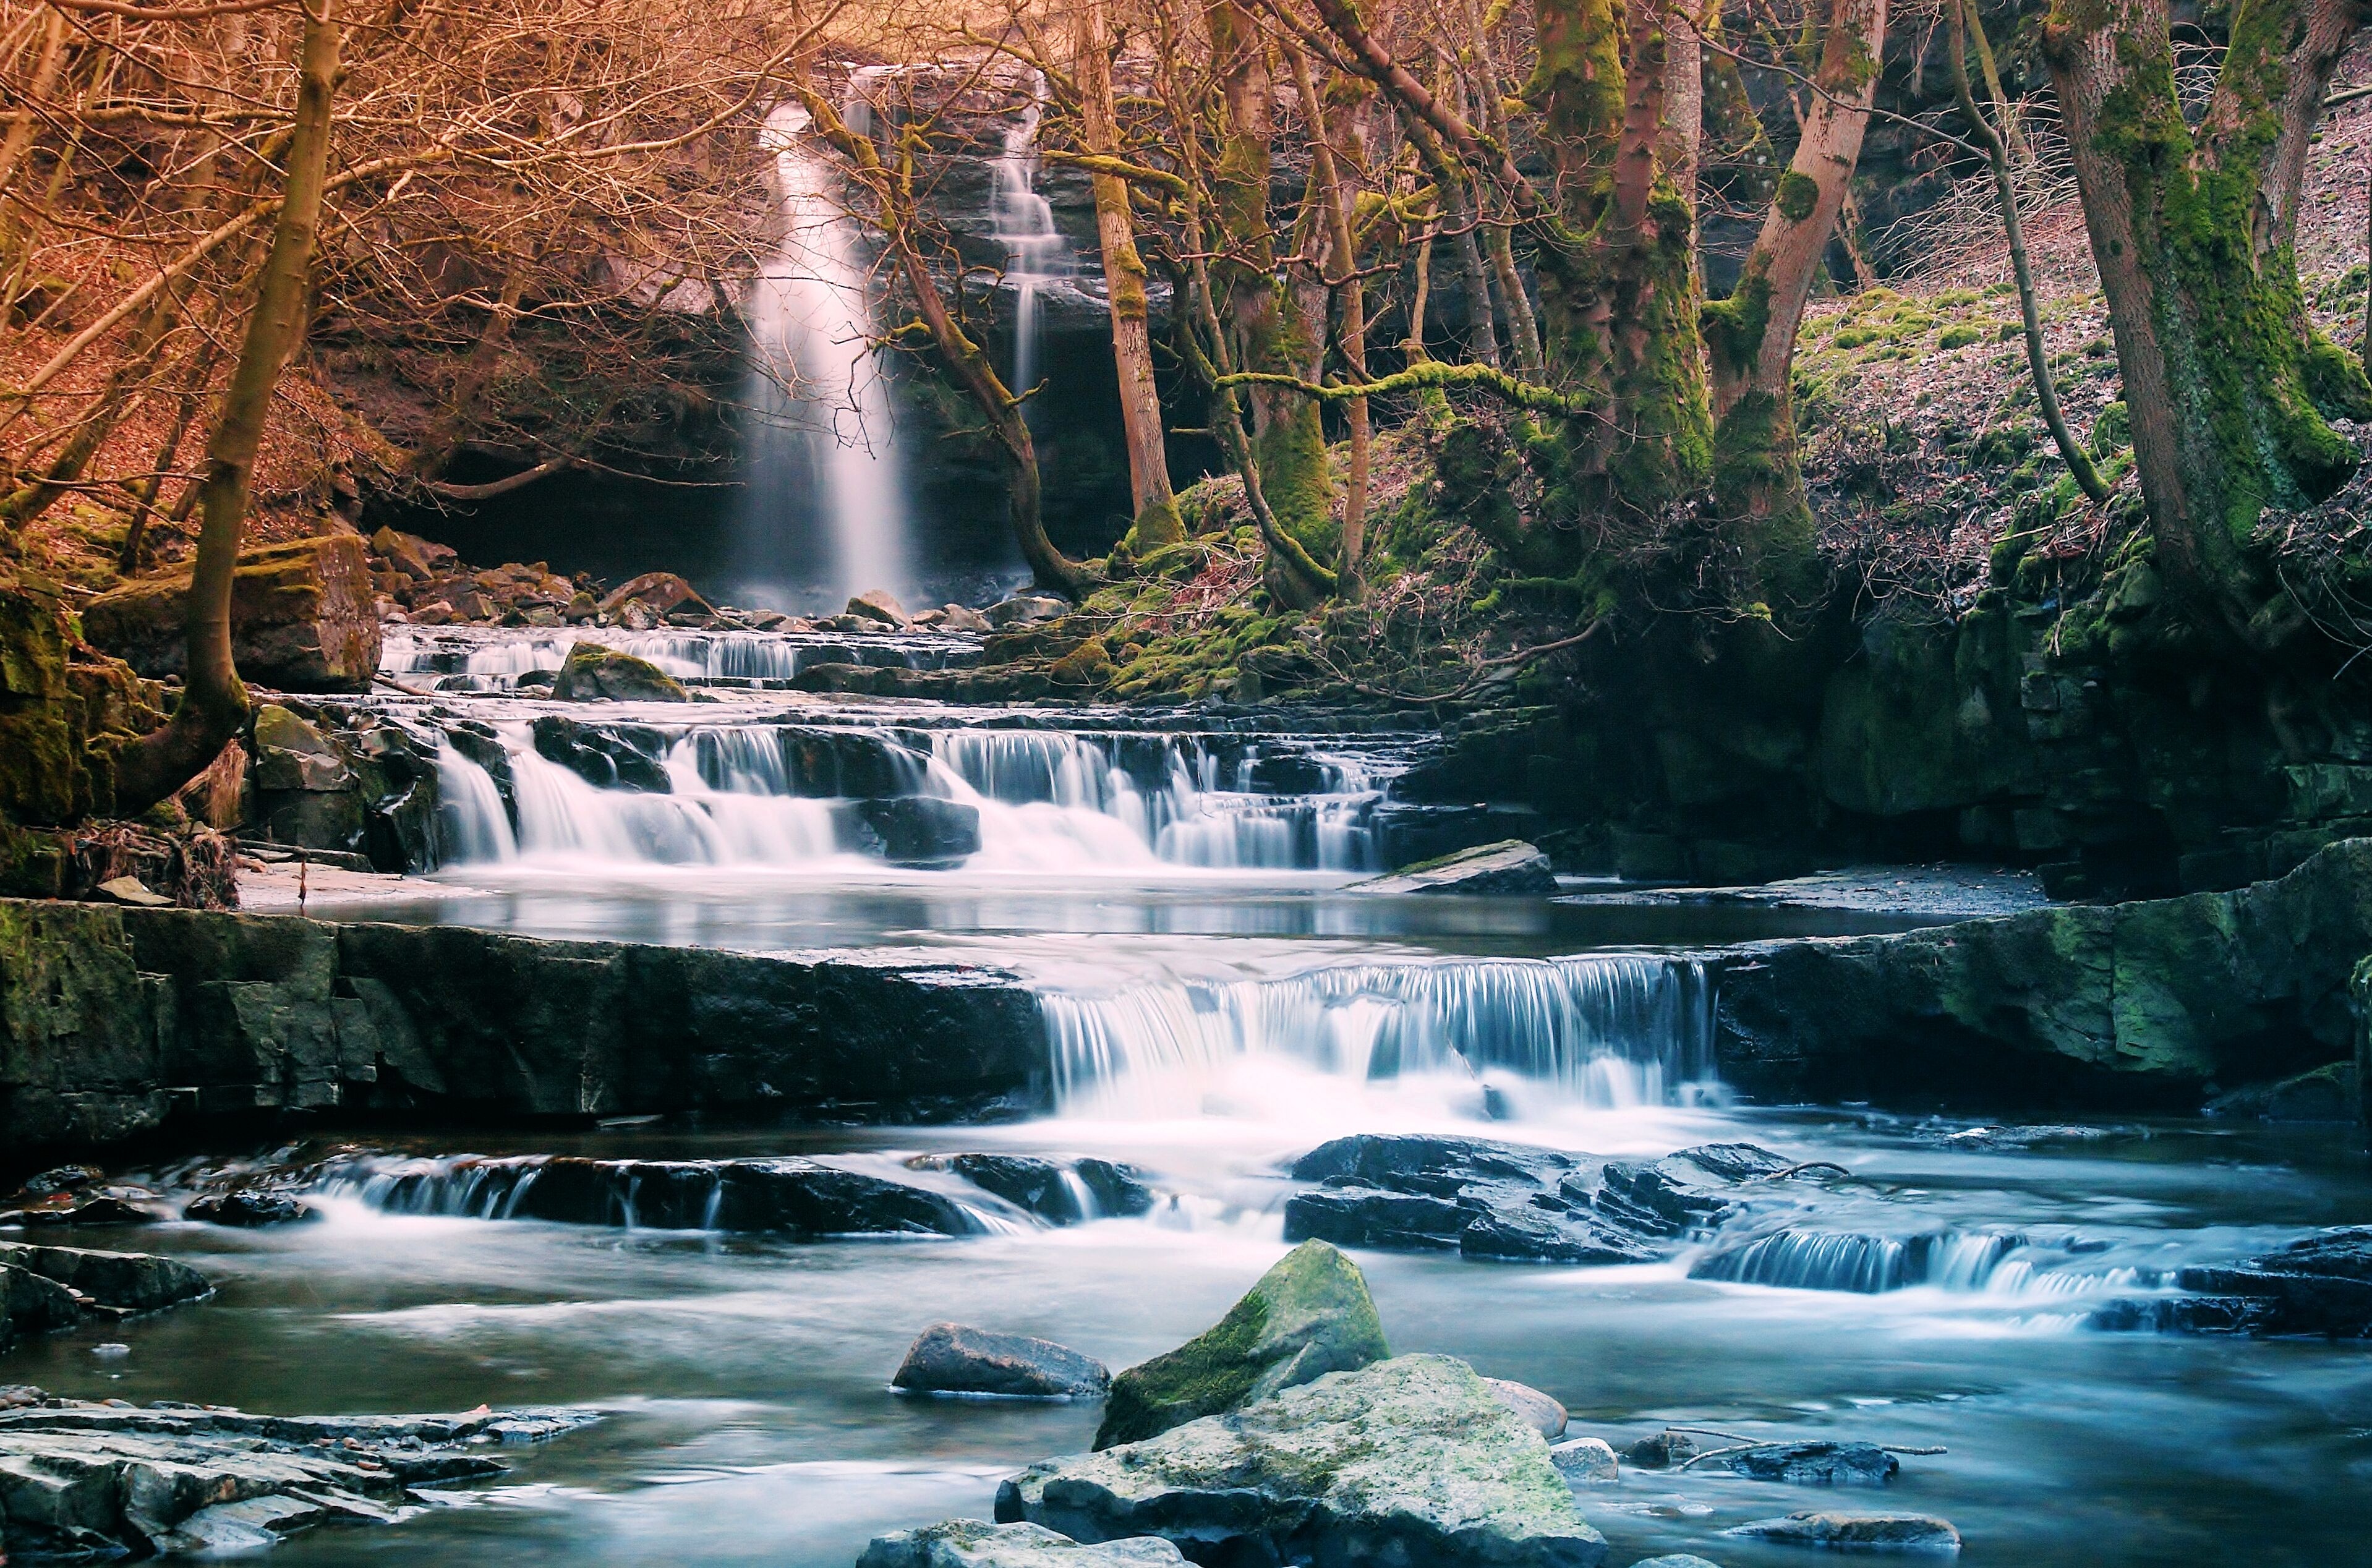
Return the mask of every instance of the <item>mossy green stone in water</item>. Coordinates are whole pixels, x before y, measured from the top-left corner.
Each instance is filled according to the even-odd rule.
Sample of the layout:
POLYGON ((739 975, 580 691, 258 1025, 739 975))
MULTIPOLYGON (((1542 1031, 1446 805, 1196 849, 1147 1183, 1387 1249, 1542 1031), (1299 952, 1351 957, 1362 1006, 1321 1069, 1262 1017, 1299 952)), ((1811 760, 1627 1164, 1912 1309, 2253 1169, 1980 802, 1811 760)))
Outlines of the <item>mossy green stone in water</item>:
POLYGON ((1198 1418, 1230 1411, 1330 1373, 1365 1366, 1390 1356, 1376 1307, 1356 1265, 1330 1244, 1312 1240, 1296 1248, 1270 1270, 1214 1328, 1186 1344, 1117 1375, 1095 1445, 1097 1450, 1144 1439, 1198 1418))
POLYGON ((553 696, 562 701, 599 700, 689 702, 690 694, 678 681, 650 662, 594 642, 578 642, 571 649, 554 682, 553 696))

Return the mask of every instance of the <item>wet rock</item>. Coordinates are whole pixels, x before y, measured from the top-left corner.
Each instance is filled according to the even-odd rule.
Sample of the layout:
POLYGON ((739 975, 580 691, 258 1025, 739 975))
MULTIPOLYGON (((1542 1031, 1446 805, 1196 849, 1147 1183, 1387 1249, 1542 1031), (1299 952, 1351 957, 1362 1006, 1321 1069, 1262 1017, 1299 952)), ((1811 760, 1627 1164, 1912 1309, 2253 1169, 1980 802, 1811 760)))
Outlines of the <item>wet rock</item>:
POLYGON ((979 810, 969 804, 933 796, 898 796, 863 801, 860 809, 864 820, 880 842, 882 857, 895 865, 930 868, 950 868, 981 850, 979 810))
POLYGON ((893 1387, 914 1393, 982 1395, 1044 1399, 1097 1399, 1110 1391, 1110 1372, 1099 1362, 1050 1341, 1015 1334, 1000 1333, 952 1323, 939 1323, 927 1328, 912 1345, 892 1380, 893 1387))
POLYGON ((538 755, 566 768, 598 788, 618 788, 643 793, 664 794, 672 792, 672 782, 658 756, 666 743, 657 732, 636 726, 593 726, 561 715, 544 714, 532 721, 531 732, 538 755))
POLYGON ((912 1168, 950 1171, 1051 1225, 1070 1225, 1102 1216, 1130 1216, 1150 1210, 1153 1193, 1131 1167, 1106 1160, 1083 1159, 1068 1164, 1037 1156, 968 1153, 915 1156, 907 1162, 912 1168))
POLYGON ((1534 845, 1520 840, 1503 840, 1402 867, 1390 874, 1351 884, 1347 891, 1396 895, 1447 894, 1481 895, 1553 895, 1558 889, 1549 857, 1534 845))
POLYGON ((680 683, 651 662, 599 644, 581 641, 573 645, 553 684, 553 696, 560 701, 689 702, 690 694, 680 683))
POLYGON ((1465 1258, 1488 1260, 1587 1265, 1618 1265, 1653 1261, 1661 1255, 1660 1249, 1585 1212, 1576 1212, 1551 1194, 1534 1194, 1520 1202, 1494 1202, 1477 1214, 1459 1237, 1459 1250, 1465 1258))
POLYGON ((857 1562, 856 1568, 1182 1568, 1187 1561, 1169 1540, 1147 1536, 1086 1545, 1039 1526, 1024 1523, 992 1524, 971 1520, 953 1520, 928 1527, 874 1538, 857 1562))
POLYGON ((715 610, 686 580, 671 573, 655 572, 636 576, 601 598, 599 603, 600 612, 617 617, 632 604, 641 604, 645 613, 657 619, 688 610, 710 616, 715 610))
POLYGON ((84 1318, 80 1304, 68 1287, 26 1269, 0 1264, 0 1350, 6 1350, 32 1336, 76 1326, 84 1318))
MULTIPOLYGON (((366 691, 379 662, 381 633, 371 575, 361 538, 334 534, 242 551, 235 567, 231 612, 234 659, 242 679, 272 689, 289 691, 366 691)), ((91 600, 82 610, 83 630, 92 645, 123 658, 143 675, 156 679, 183 673, 187 647, 182 618, 191 574, 184 568, 139 580, 91 600)))
POLYGON ((27 1179, 17 1191, 21 1198, 41 1199, 75 1191, 104 1179, 104 1173, 93 1167, 86 1165, 67 1165, 51 1168, 27 1179))
POLYGON ((1636 1468, 1646 1469, 1666 1469, 1684 1463, 1699 1452, 1699 1446, 1690 1434, 1668 1430, 1634 1442, 1623 1450, 1622 1458, 1636 1468))
POLYGON ((943 608, 940 627, 946 631, 979 634, 992 630, 994 624, 984 614, 964 606, 950 604, 943 608))
POLYGON ((36 1229, 155 1224, 170 1216, 169 1210, 154 1205, 153 1195, 125 1196, 110 1192, 51 1200, 37 1207, 0 1211, 0 1225, 36 1229))
POLYGON ((1857 1442, 1806 1441, 1759 1445, 1706 1459, 1701 1469, 1719 1468, 1758 1480, 1812 1485, 1885 1485, 1901 1470, 1897 1457, 1874 1445, 1857 1442))
POLYGON ((213 1287, 200 1272, 175 1260, 142 1253, 0 1242, 0 1265, 24 1270, 62 1284, 101 1307, 129 1313, 153 1311, 208 1295, 213 1287))
POLYGON ((1620 1460, 1610 1446, 1597 1437, 1581 1437, 1553 1444, 1550 1450, 1550 1460, 1568 1481, 1598 1482, 1617 1481, 1620 1476, 1620 1460))
POLYGON ((120 1404, 46 1400, 0 1410, 0 1524, 12 1556, 90 1558, 250 1550, 322 1523, 393 1523, 438 1496, 413 1490, 502 1474, 508 1467, 471 1447, 472 1442, 544 1441, 597 1418, 581 1411, 476 1411, 463 1416, 274 1417, 193 1406, 142 1410, 120 1404))
POLYGON ((1750 1144, 1700 1145, 1653 1162, 1608 1161, 1591 1204, 1601 1214, 1629 1228, 1657 1235, 1678 1237, 1715 1227, 1743 1206, 1736 1192, 1741 1183, 1775 1176, 1791 1168, 1790 1161, 1750 1144))
POLYGON ((983 614, 992 628, 1001 628, 1029 624, 1061 617, 1069 611, 1070 606, 1061 599, 1038 596, 1018 596, 990 606, 983 614))
POLYGON ((1083 1157, 1074 1163, 1074 1170, 1093 1196, 1099 1214, 1115 1217, 1133 1217, 1151 1212, 1157 1199, 1154 1191, 1138 1170, 1129 1165, 1098 1157, 1083 1157))
POLYGON ((2346 1122, 2358 1121, 2363 1104, 2355 1062, 2335 1063, 2273 1084, 2250 1086, 2216 1098, 2204 1108, 2207 1116, 2280 1122, 2346 1122))
POLYGON ((241 1188, 199 1195, 183 1209, 184 1219, 240 1228, 257 1228, 316 1221, 320 1217, 318 1211, 289 1192, 264 1189, 241 1188))
POLYGON ((848 600, 843 614, 874 621, 892 629, 904 629, 912 619, 893 595, 883 589, 874 589, 853 597, 848 600))
POLYGON ((999 1520, 1029 1520, 1089 1542, 1158 1533, 1189 1547, 1199 1560, 1240 1562, 1422 1563, 1436 1568, 1596 1568, 1606 1557, 1605 1540, 1580 1519, 1540 1436, 1510 1413, 1467 1365, 1444 1356, 1412 1355, 1326 1376, 1224 1414, 1197 1419, 1120 1448, 1042 1463, 1003 1483, 995 1504, 999 1520))
POLYGON ((1378 1316, 1358 1268, 1339 1251, 1320 1240, 1300 1244, 1263 1275, 1214 1328, 1180 1347, 1123 1371, 1113 1379, 1110 1400, 1094 1444, 1099 1450, 1141 1441, 1192 1421, 1233 1410, 1331 1373, 1363 1367, 1389 1355, 1378 1316))
POLYGON ((1958 1553, 1962 1544, 1959 1531, 1948 1521, 1932 1516, 1913 1514, 1854 1514, 1808 1511, 1742 1525, 1725 1532, 1729 1535, 1777 1543, 1856 1551, 1894 1551, 1958 1553))
POLYGON ((2372 1225, 2334 1229, 2305 1237, 2272 1253, 2234 1264, 2183 1267, 2174 1283, 2192 1296, 2112 1301, 2096 1311, 2089 1321, 2098 1330, 2244 1334, 2258 1336, 2307 1335, 2347 1340, 2372 1337, 2372 1225))
POLYGON ((1496 1399, 1526 1425, 1540 1433, 1544 1440, 1553 1443, 1564 1435, 1569 1419, 1565 1407, 1558 1400, 1540 1390, 1515 1381, 1485 1377, 1483 1382, 1496 1399))

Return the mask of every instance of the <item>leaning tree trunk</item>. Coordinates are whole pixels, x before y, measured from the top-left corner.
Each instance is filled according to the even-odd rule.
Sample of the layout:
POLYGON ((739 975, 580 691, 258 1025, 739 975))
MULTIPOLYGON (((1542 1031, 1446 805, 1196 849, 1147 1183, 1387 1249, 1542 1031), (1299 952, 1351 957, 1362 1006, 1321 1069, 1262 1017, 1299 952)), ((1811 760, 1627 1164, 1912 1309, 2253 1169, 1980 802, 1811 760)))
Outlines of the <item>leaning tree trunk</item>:
POLYGON ((2091 247, 2106 294, 2158 571, 2178 600, 2203 627, 2250 649, 2271 649, 2297 629, 2301 618, 2252 540, 2265 508, 2308 505, 2338 492, 2356 468, 2355 453, 2325 416, 2372 417, 2372 393, 2361 366, 2311 325, 2298 279, 2293 238, 2306 152, 2333 68, 2365 18, 2360 0, 2242 0, 2231 17, 2229 48, 2204 120, 2192 131, 2177 99, 2167 0, 2059 0, 2044 43, 2074 158, 2091 247))
MULTIPOLYGON (((1266 38, 1252 15, 1234 0, 1208 0, 1204 13, 1221 83, 1224 122, 1222 150, 1212 181, 1217 261, 1213 268, 1236 370, 1306 379, 1319 354, 1297 311, 1289 308, 1279 279, 1269 213, 1273 88, 1266 38)), ((1249 391, 1252 418, 1251 454, 1275 524, 1316 560, 1331 559, 1339 549, 1331 517, 1328 467, 1319 405, 1305 394, 1280 387, 1254 386, 1249 391)), ((1268 575, 1286 603, 1307 597, 1312 585, 1280 581, 1292 568, 1272 550, 1268 575)))
POLYGON ((1704 309, 1704 329, 1716 424, 1715 493, 1718 513, 1731 525, 1755 586, 1776 614, 1781 600, 1807 606, 1818 593, 1813 519, 1802 480, 1790 395, 1792 360, 1801 318, 1846 200, 1874 97, 1886 26, 1886 0, 1833 0, 1809 109, 1803 120, 1797 146, 1731 296, 1704 309))
POLYGON ((123 745, 115 757, 114 808, 130 816, 169 796, 208 766, 244 724, 250 705, 233 659, 230 617, 234 572, 257 459, 275 383, 306 333, 310 275, 322 206, 341 39, 333 0, 316 0, 319 8, 307 10, 300 46, 297 95, 280 208, 239 354, 213 427, 197 501, 203 517, 185 613, 187 653, 183 693, 165 728, 123 745))
MULTIPOLYGON (((1145 264, 1136 247, 1128 188, 1119 176, 1099 170, 1092 177, 1103 266, 1109 297, 1124 436, 1130 469, 1134 521, 1127 536, 1131 550, 1138 554, 1185 539, 1168 471, 1163 414, 1151 354, 1145 264)), ((1074 16, 1074 42, 1087 149, 1099 157, 1116 157, 1119 148, 1110 75, 1110 45, 1104 0, 1078 0, 1074 16)))

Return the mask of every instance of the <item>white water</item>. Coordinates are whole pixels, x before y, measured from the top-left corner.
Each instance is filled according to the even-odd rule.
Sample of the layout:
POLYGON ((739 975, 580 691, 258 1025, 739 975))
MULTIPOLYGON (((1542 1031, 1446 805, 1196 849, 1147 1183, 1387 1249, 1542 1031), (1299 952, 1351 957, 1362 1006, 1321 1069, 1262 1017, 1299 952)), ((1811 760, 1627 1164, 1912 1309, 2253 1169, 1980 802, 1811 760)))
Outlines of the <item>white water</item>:
POLYGON ((1031 73, 1029 105, 1005 131, 1000 155, 992 161, 994 186, 992 216, 995 238, 1007 253, 1006 280, 1015 290, 1015 351, 1011 388, 1018 395, 1027 395, 1037 384, 1041 341, 1040 299, 1045 285, 1071 274, 1067 247, 1055 228, 1051 203, 1035 190, 1040 163, 1036 145, 1047 87, 1041 75, 1031 73))
POLYGON ((379 669, 399 680, 438 676, 447 689, 496 691, 513 690, 523 674, 560 668, 575 644, 592 641, 649 661, 680 680, 787 680, 813 665, 830 662, 916 668, 951 668, 977 657, 977 641, 956 633, 881 637, 692 631, 643 632, 589 626, 532 631, 452 630, 391 626, 384 631, 379 669))
MULTIPOLYGON (((979 811, 981 844, 971 869, 1105 875, 1174 866, 1355 872, 1378 867, 1370 815, 1379 795, 1356 763, 1330 763, 1333 793, 1280 797, 1250 791, 1247 761, 1223 782, 1218 756, 1189 738, 1168 741, 1042 731, 942 730, 929 733, 927 752, 879 738, 892 795, 949 798, 979 811), (1127 742, 1162 747, 1166 764, 1158 782, 1144 784, 1119 763, 1127 742)), ((704 726, 670 737, 661 761, 669 794, 599 787, 538 753, 529 724, 515 720, 496 729, 511 765, 516 822, 487 771, 448 745, 439 754, 449 864, 510 860, 784 867, 816 866, 856 853, 866 841, 838 774, 843 751, 826 747, 809 777, 785 749, 796 733, 775 726, 704 726)))
POLYGON ((749 307, 758 347, 769 362, 753 374, 747 393, 755 418, 749 442, 743 597, 788 608, 836 609, 852 594, 877 588, 910 594, 913 560, 886 382, 875 348, 879 333, 866 250, 858 226, 842 207, 842 180, 832 162, 809 140, 807 110, 787 103, 769 116, 765 135, 775 158, 784 230, 781 246, 754 285, 749 307), (795 519, 811 504, 822 521, 821 539, 803 538, 795 519), (798 558, 820 548, 822 559, 798 558))
POLYGON ((1056 1100, 1065 1113, 1099 1120, 1218 1115, 1285 1123, 1324 1114, 1312 1099, 1357 1103, 1374 1086, 1467 1116, 1520 1114, 1545 1101, 1604 1109, 1672 1105, 1701 1098, 1713 1087, 1711 986, 1695 961, 1648 955, 1601 954, 1547 960, 1479 959, 1346 965, 1276 979, 1134 985, 1107 993, 1041 995, 1056 1100))

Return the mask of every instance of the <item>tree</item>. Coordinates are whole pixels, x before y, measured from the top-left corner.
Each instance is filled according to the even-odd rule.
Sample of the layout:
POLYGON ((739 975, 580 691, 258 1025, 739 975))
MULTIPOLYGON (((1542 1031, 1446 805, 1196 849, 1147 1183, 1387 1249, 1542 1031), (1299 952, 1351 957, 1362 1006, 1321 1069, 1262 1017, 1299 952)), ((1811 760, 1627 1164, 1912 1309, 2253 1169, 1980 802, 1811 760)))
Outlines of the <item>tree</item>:
POLYGON ((2091 249, 2101 277, 2133 426, 2133 447, 2160 575, 2202 627, 2247 650, 2275 649, 2304 623, 2252 537, 2266 508, 2306 506, 2335 494, 2355 470, 2355 451, 2328 423, 2329 417, 2372 418, 2372 389, 2362 366, 2312 326, 2299 283, 2293 238, 2307 149, 2337 61, 2366 18, 2360 0, 2242 0, 2232 13, 2229 45, 2204 116, 2193 130, 2177 96, 2167 0, 2058 0, 2044 32, 2044 46, 2073 155, 2091 249))

